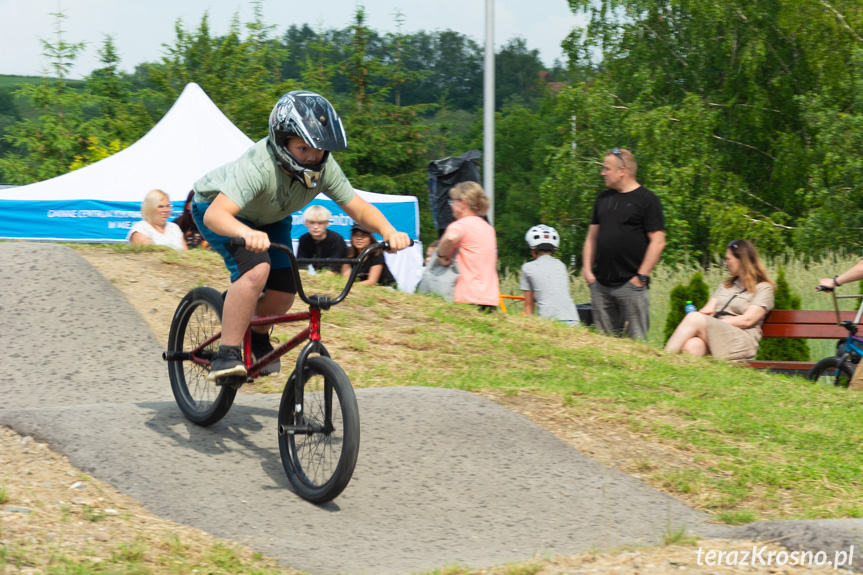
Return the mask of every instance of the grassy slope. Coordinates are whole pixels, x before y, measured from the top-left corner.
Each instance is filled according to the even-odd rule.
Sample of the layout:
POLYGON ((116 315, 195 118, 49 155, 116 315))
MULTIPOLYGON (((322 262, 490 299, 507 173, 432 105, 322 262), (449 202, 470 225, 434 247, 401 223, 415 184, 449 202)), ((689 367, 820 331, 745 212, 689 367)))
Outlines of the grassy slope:
POLYGON ((770 375, 712 360, 665 356, 656 347, 598 336, 582 328, 571 329, 536 319, 500 314, 489 317, 459 306, 450 306, 433 298, 379 292, 358 294, 339 314, 338 323, 353 333, 350 345, 363 354, 364 366, 357 385, 426 385, 470 390, 495 389, 511 393, 527 390, 558 396, 574 413, 601 417, 693 454, 697 465, 685 471, 656 469, 648 480, 673 491, 696 496, 703 507, 731 523, 766 518, 862 516, 863 500, 859 487, 863 433, 859 424, 863 395, 812 385, 801 379, 770 375))
MULTIPOLYGON (((776 376, 714 360, 665 355, 658 346, 600 336, 583 328, 571 328, 535 318, 521 318, 513 308, 510 314, 483 315, 471 307, 448 304, 435 297, 401 293, 379 288, 355 288, 344 304, 324 313, 324 341, 358 387, 416 385, 478 390, 489 389, 516 395, 521 390, 541 393, 558 399, 576 417, 598 417, 690 454, 695 464, 684 471, 657 462, 644 462, 647 481, 682 496, 726 522, 737 523, 760 519, 863 516, 863 490, 859 489, 863 460, 863 428, 859 425, 863 394, 816 386, 800 378, 776 376)), ((341 287, 341 278, 315 276, 308 280, 307 292, 335 293, 341 287)), ((193 254, 167 255, 176 261, 198 258, 193 254)))
MULTIPOLYGON (((644 438, 674 446, 691 454, 694 464, 684 472, 658 461, 643 461, 643 480, 673 492, 731 523, 770 518, 861 516, 861 430, 857 423, 863 402, 863 394, 814 386, 800 379, 773 376, 713 360, 666 356, 655 346, 599 336, 581 328, 568 328, 532 318, 501 314, 483 315, 468 307, 449 305, 435 298, 399 293, 379 288, 357 288, 343 305, 324 313, 323 329, 325 342, 358 387, 398 385, 428 385, 472 390, 493 389, 514 395, 526 389, 558 400, 576 417, 600 418, 636 431, 644 438)), ((108 560, 90 561, 91 549, 84 558, 48 543, 50 555, 43 563, 53 573, 212 573, 271 574, 289 572, 261 562, 249 552, 220 545, 198 548, 172 535, 167 538, 142 537, 131 545, 121 544, 108 560)), ((218 270, 220 262, 209 253, 159 252, 164 264, 194 268, 205 278, 218 270)), ((35 540, 0 544, 0 566, 34 566, 35 540)), ((340 285, 339 278, 316 276, 306 282, 307 291, 333 293, 340 285)), ((533 573, 539 565, 523 564, 492 570, 496 573, 533 573)), ((78 246, 82 250, 152 251, 124 246, 78 246)), ((0 504, 11 495, 0 483, 0 504)), ((434 573, 475 573, 455 568, 434 573)), ((691 559, 691 550, 685 549, 684 560, 691 559)))

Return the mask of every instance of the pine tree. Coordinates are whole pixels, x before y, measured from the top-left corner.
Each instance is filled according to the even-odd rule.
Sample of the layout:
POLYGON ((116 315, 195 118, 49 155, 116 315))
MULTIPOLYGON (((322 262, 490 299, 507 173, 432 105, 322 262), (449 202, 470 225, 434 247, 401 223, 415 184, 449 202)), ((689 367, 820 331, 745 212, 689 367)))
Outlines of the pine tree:
POLYGON ((678 284, 673 288, 670 294, 669 309, 664 330, 665 341, 667 342, 676 328, 683 319, 686 314, 684 309, 687 301, 692 301, 696 308, 700 309, 706 304, 709 298, 709 288, 703 278, 702 272, 696 272, 692 277, 688 285, 678 284))
POLYGON ((387 101, 393 84, 382 85, 370 81, 374 78, 389 82, 392 77, 392 66, 369 54, 368 43, 371 32, 365 25, 365 11, 359 7, 355 14, 348 58, 341 64, 351 86, 351 104, 341 111, 348 135, 349 147, 337 154, 337 159, 355 187, 382 193, 415 195, 417 190, 425 189, 427 158, 426 158, 428 127, 422 124, 422 114, 430 110, 428 105, 397 106, 387 101))
POLYGON ((685 315, 684 307, 688 298, 688 287, 682 284, 678 284, 670 291, 669 305, 669 309, 664 330, 664 341, 667 342, 685 315))
POLYGON ((710 291, 709 287, 706 283, 701 272, 697 272, 693 276, 688 287, 689 293, 689 300, 693 302, 697 309, 702 308, 707 302, 710 296, 710 291))
POLYGON ((133 99, 130 79, 119 70, 120 59, 111 36, 106 36, 99 52, 101 67, 93 71, 86 79, 86 90, 101 113, 90 122, 91 130, 86 151, 76 156, 69 169, 76 169, 99 161, 125 148, 139 139, 153 126, 154 122, 141 102, 133 99))

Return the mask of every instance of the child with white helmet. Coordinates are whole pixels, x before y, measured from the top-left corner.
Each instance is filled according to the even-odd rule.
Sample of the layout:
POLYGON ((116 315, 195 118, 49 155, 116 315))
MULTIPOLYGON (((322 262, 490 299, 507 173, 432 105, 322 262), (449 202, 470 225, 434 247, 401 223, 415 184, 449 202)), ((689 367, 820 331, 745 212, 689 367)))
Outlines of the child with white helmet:
POLYGON ((560 247, 560 238, 555 229, 549 226, 542 224, 529 228, 525 238, 534 260, 523 264, 520 286, 524 293, 524 315, 533 315, 535 308, 540 316, 570 324, 579 324, 579 318, 577 309, 570 295, 570 278, 565 264, 552 255, 560 247))

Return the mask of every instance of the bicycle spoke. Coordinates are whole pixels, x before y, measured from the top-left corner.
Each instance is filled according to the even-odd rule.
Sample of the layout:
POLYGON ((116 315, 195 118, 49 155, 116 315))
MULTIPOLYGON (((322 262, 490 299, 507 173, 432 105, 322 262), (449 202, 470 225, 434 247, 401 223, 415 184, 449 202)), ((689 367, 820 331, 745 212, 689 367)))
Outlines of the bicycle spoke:
MULTIPOLYGON (((188 419, 200 425, 211 425, 223 417, 231 406, 236 392, 234 388, 216 385, 208 380, 209 366, 186 360, 174 360, 169 363, 169 374, 171 378, 172 390, 179 406, 188 419)), ((169 347, 171 351, 190 353, 215 336, 221 331, 221 313, 223 304, 220 294, 210 288, 196 288, 185 296, 175 313, 169 337, 169 347)), ((211 358, 216 352, 217 344, 214 340, 196 354, 211 358)))
MULTIPOLYGON (((304 418, 296 424, 301 428, 307 426, 314 431, 308 434, 282 434, 279 438, 284 468, 293 486, 301 496, 315 503, 330 501, 342 491, 349 481, 355 465, 359 446, 359 417, 354 394, 346 375, 330 358, 314 357, 307 362, 307 378, 304 385, 303 400, 304 418)), ((293 421, 296 380, 293 376, 283 395, 279 421, 293 421)))

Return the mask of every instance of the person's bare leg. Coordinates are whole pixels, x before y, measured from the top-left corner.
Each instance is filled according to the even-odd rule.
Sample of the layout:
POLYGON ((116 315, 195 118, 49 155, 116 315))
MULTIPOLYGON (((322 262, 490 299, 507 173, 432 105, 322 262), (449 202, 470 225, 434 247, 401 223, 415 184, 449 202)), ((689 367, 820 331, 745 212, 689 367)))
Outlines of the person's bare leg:
POLYGON ((694 312, 686 315, 667 342, 665 351, 671 353, 679 353, 687 341, 696 337, 706 341, 706 324, 707 316, 698 312, 694 312))
MULTIPOLYGON (((296 294, 268 289, 258 301, 254 311, 254 316, 262 316, 284 314, 291 308, 296 294)), ((258 333, 265 333, 269 331, 270 325, 264 326, 256 326, 252 329, 258 333)))
POLYGON ((230 286, 226 296, 222 320, 222 333, 221 344, 228 346, 241 346, 244 334, 258 303, 258 299, 266 283, 269 273, 270 267, 269 263, 261 263, 243 275, 230 286))
POLYGON ((698 357, 702 357, 708 354, 708 346, 704 339, 698 337, 694 337, 685 342, 682 348, 682 352, 698 357))

